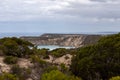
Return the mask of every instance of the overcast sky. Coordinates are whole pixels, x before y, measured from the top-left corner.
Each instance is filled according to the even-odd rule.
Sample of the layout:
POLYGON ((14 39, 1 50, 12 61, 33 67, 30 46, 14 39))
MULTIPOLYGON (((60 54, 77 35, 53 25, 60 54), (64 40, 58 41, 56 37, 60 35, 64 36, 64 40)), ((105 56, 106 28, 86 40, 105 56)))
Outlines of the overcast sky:
POLYGON ((0 32, 35 32, 54 33, 52 32, 59 33, 72 33, 91 32, 96 32, 115 31, 120 31, 120 0, 0 0, 0 32))

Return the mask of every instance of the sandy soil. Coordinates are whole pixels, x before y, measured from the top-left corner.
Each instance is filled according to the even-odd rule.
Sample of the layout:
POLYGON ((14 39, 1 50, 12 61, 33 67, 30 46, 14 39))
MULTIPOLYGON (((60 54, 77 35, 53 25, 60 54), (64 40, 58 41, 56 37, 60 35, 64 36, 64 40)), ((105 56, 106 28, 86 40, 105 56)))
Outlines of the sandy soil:
POLYGON ((18 63, 17 64, 22 68, 27 68, 31 66, 33 66, 33 65, 29 59, 19 58, 18 63))
POLYGON ((3 62, 4 58, 2 57, 0 57, 0 73, 5 72, 9 72, 11 68, 11 66, 6 64, 3 62))
MULTIPOLYGON (((3 61, 4 59, 4 57, 0 56, 0 73, 5 72, 9 72, 11 68, 12 65, 5 64, 3 61)), ((22 68, 27 68, 31 66, 33 66, 33 65, 30 61, 29 59, 19 58, 18 63, 17 64, 22 68)))
POLYGON ((51 63, 58 64, 58 65, 62 63, 66 65, 68 67, 71 63, 72 55, 68 54, 67 54, 63 56, 58 58, 54 58, 54 57, 50 55, 50 57, 49 55, 50 59, 43 59, 46 61, 51 63), (66 55, 68 58, 69 59, 66 59, 66 55))

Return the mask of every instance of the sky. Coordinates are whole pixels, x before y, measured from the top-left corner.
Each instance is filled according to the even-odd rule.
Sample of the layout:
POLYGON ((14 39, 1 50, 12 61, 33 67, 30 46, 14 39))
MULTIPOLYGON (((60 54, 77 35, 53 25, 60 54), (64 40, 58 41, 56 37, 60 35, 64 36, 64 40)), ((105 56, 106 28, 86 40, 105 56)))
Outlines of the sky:
POLYGON ((72 33, 91 32, 119 32, 120 30, 120 0, 0 0, 0 32, 30 32, 49 33, 72 33))

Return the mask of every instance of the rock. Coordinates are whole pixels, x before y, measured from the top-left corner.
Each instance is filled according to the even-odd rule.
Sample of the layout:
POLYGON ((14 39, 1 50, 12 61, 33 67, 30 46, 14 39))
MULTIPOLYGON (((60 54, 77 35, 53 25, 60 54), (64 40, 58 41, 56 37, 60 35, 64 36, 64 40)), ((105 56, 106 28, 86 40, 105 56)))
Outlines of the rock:
POLYGON ((28 41, 36 45, 55 45, 64 46, 79 47, 87 45, 96 43, 99 39, 100 39, 101 35, 94 35, 80 34, 44 34, 39 37, 22 37, 20 38, 28 41))

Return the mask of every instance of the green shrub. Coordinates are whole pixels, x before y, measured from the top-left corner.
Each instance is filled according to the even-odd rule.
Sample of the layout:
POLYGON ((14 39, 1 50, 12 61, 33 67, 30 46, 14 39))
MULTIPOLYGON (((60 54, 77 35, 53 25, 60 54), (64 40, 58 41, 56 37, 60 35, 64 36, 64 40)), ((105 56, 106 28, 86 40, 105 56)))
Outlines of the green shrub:
POLYGON ((2 49, 0 47, 0 56, 3 56, 4 54, 2 49))
POLYGON ((44 54, 43 59, 49 59, 50 58, 49 55, 45 55, 44 54))
POLYGON ((63 72, 67 72, 68 71, 68 67, 65 67, 67 66, 63 63, 61 63, 60 66, 61 69, 59 69, 63 72))
POLYGON ((19 80, 15 75, 8 73, 2 73, 4 74, 0 75, 0 80, 19 80))
POLYGON ((4 58, 4 62, 7 64, 16 64, 18 60, 18 58, 16 57, 11 56, 7 56, 4 58))
POLYGON ((40 57, 36 55, 32 55, 31 58, 31 62, 36 63, 34 64, 38 63, 36 64, 40 66, 40 67, 44 67, 47 63, 47 62, 41 59, 40 58, 40 57))
POLYGON ((68 59, 70 58, 67 56, 65 56, 66 61, 68 59))
POLYGON ((48 73, 54 70, 58 70, 59 69, 55 66, 49 66, 43 70, 45 71, 43 72, 48 73))
POLYGON ((15 75, 21 80, 26 80, 28 77, 29 79, 29 77, 31 73, 31 69, 27 68, 29 69, 24 68, 20 68, 19 65, 13 65, 11 69, 11 73, 15 75))
POLYGON ((22 72, 22 68, 19 67, 19 65, 16 65, 16 64, 12 66, 11 71, 12 74, 17 75, 19 76, 22 72))
POLYGON ((66 54, 68 53, 67 49, 63 48, 60 48, 56 49, 52 51, 51 50, 51 55, 53 55, 55 57, 61 57, 66 54))
POLYGON ((42 76, 41 80, 80 80, 80 79, 75 77, 69 76, 68 76, 57 70, 54 70, 48 73, 44 73, 42 76))
POLYGON ((21 69, 22 71, 19 76, 19 79, 21 80, 25 80, 30 77, 32 71, 30 70, 32 69, 27 68, 29 69, 23 68, 21 69))
POLYGON ((44 49, 38 49, 37 52, 38 54, 44 56, 45 55, 49 55, 49 49, 42 48, 44 49))
POLYGON ((0 49, 2 49, 3 53, 8 56, 12 56, 21 57, 25 57, 31 54, 33 54, 32 50, 28 47, 33 47, 33 46, 30 42, 26 41, 16 38, 12 37, 14 38, 4 38, 0 39, 0 49))
POLYGON ((113 77, 109 80, 120 80, 120 76, 115 76, 117 77, 113 77))

